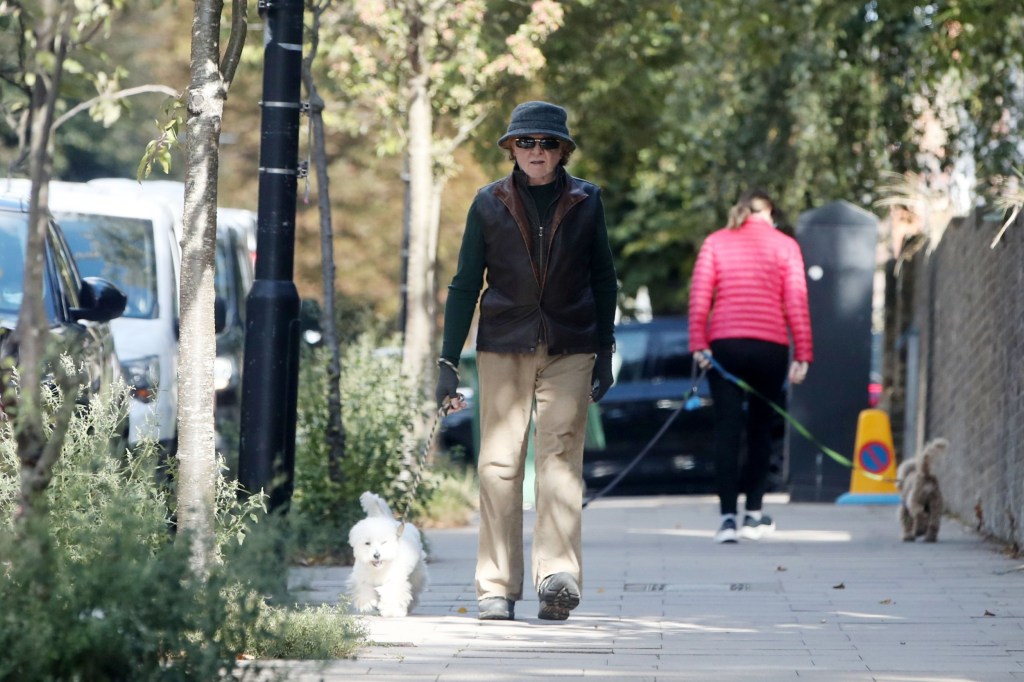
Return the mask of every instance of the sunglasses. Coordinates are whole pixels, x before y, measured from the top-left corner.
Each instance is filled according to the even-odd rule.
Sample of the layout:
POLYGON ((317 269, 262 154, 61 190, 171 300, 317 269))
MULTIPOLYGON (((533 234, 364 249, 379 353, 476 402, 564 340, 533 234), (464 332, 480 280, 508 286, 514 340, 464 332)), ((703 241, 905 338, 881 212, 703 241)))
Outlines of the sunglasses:
POLYGON ((539 143, 541 149, 550 151, 560 149, 560 140, 556 138, 545 138, 539 139, 522 137, 524 138, 516 138, 515 145, 522 149, 533 149, 539 143))

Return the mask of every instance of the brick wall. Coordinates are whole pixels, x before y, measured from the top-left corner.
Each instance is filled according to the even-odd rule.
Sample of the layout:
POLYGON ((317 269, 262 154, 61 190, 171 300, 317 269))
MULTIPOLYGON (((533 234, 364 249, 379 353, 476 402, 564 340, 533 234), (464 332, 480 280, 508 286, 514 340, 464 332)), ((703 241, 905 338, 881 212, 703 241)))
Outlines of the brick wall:
MULTIPOLYGON (((923 441, 943 435, 952 445, 935 467, 943 488, 947 511, 999 539, 1024 547, 1024 219, 1018 218, 993 250, 989 246, 1001 223, 998 217, 987 219, 975 215, 953 221, 930 250, 921 249, 898 277, 912 294, 896 307, 901 331, 916 329, 920 340, 919 400, 917 413, 903 415, 918 427, 902 446, 904 456, 923 441)), ((904 386, 915 380, 907 375, 905 363, 895 364, 903 374, 904 386)))

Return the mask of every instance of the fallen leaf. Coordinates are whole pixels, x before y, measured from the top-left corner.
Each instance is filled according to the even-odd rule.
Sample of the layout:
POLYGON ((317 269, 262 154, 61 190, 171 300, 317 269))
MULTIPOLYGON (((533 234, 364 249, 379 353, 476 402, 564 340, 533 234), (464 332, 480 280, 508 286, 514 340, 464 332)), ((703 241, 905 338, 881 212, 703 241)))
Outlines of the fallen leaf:
POLYGON ((845 589, 846 585, 842 582, 838 584, 833 586, 833 589, 845 589))
POLYGON ((879 603, 883 605, 889 605, 893 603, 893 600, 890 598, 886 598, 888 599, 881 600, 879 603))
POLYGON ((991 617, 996 615, 996 614, 986 609, 984 612, 984 616, 986 616, 991 617))
POLYGON ((458 612, 458 613, 463 614, 467 613, 467 608, 465 607, 459 607, 458 612))
POLYGON ((787 570, 787 568, 783 566, 780 565, 776 567, 776 571, 779 572, 783 572, 787 570))

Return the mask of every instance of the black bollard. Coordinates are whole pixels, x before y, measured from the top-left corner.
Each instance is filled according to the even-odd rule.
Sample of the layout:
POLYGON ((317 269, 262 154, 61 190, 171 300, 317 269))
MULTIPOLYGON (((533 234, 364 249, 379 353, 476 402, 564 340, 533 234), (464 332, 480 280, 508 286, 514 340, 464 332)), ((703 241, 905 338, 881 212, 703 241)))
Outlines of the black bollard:
POLYGON ((287 512, 293 490, 299 345, 299 296, 293 280, 296 207, 299 165, 300 96, 304 0, 260 0, 257 7, 264 20, 264 68, 258 200, 257 253, 254 284, 247 298, 245 350, 243 371, 239 455, 239 481, 249 494, 262 490, 268 493, 270 511, 287 512))

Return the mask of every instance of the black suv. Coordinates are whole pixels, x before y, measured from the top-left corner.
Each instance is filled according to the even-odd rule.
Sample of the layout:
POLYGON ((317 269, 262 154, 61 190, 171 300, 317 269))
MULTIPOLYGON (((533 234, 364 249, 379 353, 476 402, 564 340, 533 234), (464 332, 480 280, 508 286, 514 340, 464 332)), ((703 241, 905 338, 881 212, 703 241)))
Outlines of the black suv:
MULTIPOLYGON (((584 476, 589 492, 596 493, 613 480, 644 448, 689 395, 694 383, 692 355, 688 349, 688 327, 686 317, 657 317, 648 322, 625 322, 616 327, 616 351, 613 361, 615 383, 598 405, 601 417, 598 438, 588 438, 584 456, 584 476)), ((699 383, 696 395, 700 404, 682 410, 662 437, 609 494, 628 493, 709 493, 714 491, 713 424, 710 390, 706 379, 699 383)), ((778 488, 782 467, 784 425, 780 417, 775 430, 775 448, 770 485, 778 488)))
MULTIPOLYGON (((86 376, 81 402, 87 402, 90 396, 109 389, 120 370, 108 321, 122 315, 126 304, 126 296, 109 281, 98 277, 82 278, 60 229, 51 219, 46 233, 45 246, 43 295, 45 312, 51 329, 60 346, 60 351, 82 366, 86 376)), ((24 263, 29 225, 28 203, 23 197, 12 195, 0 195, 0 338, 6 339, 16 326, 23 297, 24 263)), ((1 352, 5 355, 10 352, 4 343, 1 352)))

